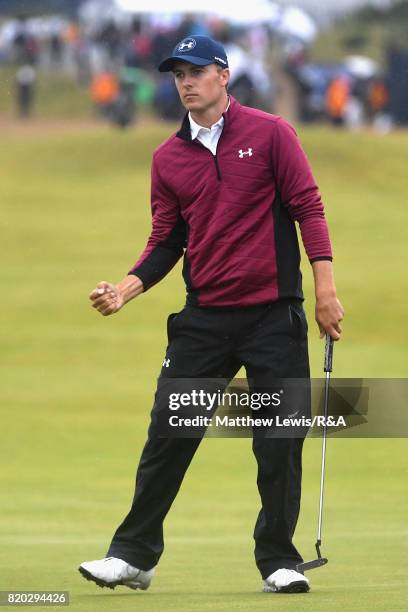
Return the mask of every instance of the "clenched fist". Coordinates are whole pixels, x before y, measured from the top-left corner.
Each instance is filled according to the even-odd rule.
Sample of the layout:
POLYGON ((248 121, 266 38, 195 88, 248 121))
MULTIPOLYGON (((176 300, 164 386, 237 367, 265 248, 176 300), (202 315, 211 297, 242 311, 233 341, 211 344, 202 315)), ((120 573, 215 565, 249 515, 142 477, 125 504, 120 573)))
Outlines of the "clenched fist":
POLYGON ((90 293, 89 297, 92 302, 92 307, 98 310, 102 315, 107 316, 116 313, 121 309, 125 302, 121 292, 117 286, 111 283, 103 281, 98 283, 95 289, 90 293))

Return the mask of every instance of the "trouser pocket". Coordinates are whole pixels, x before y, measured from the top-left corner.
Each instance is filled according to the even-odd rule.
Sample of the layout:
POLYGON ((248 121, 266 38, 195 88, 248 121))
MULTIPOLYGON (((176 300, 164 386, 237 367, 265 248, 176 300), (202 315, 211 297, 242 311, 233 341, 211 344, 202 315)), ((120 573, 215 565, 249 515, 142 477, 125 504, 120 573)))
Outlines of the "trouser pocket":
POLYGON ((172 313, 168 316, 167 321, 167 335, 169 343, 173 336, 174 332, 174 325, 175 321, 174 320, 178 315, 180 313, 172 313))
POLYGON ((291 329, 291 333, 294 338, 298 340, 304 339, 307 337, 308 327, 306 316, 303 308, 301 305, 289 304, 288 307, 289 318, 291 329))

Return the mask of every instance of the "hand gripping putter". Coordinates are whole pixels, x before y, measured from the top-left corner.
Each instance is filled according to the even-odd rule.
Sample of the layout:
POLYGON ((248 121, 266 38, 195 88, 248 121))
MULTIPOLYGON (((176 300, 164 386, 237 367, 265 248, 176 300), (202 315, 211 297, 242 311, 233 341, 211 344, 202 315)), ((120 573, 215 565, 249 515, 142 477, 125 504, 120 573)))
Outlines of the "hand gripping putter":
POLYGON ((296 567, 299 572, 307 571, 324 565, 328 563, 328 559, 321 556, 320 548, 321 544, 322 519, 323 505, 324 482, 325 470, 326 449, 327 435, 327 425, 328 411, 329 393, 330 373, 332 372, 333 346, 334 342, 330 335, 326 333, 326 337, 324 361, 324 371, 326 375, 325 382, 324 405, 324 421, 322 447, 321 477, 320 486, 319 512, 318 523, 317 540, 315 546, 317 553, 317 559, 307 562, 300 563, 296 567))

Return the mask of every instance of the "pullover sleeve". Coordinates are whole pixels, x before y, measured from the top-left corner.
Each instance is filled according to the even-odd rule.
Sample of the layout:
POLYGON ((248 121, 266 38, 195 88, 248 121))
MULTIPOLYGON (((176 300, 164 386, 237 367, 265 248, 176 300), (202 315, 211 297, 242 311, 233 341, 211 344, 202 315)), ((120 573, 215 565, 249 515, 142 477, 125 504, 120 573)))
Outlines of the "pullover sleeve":
POLYGON ((158 169, 157 160, 154 155, 152 164, 151 179, 151 196, 152 230, 146 246, 142 254, 128 274, 136 275, 142 280, 145 291, 158 282, 171 270, 183 254, 186 246, 186 225, 181 215, 177 199, 163 181, 158 169))
POLYGON ((283 205, 287 207, 290 217, 299 223, 302 239, 306 252, 311 263, 318 260, 332 260, 332 253, 328 229, 324 213, 324 208, 319 191, 306 156, 295 131, 287 122, 280 118, 275 125, 272 148, 273 160, 273 169, 277 188, 281 196, 283 205))

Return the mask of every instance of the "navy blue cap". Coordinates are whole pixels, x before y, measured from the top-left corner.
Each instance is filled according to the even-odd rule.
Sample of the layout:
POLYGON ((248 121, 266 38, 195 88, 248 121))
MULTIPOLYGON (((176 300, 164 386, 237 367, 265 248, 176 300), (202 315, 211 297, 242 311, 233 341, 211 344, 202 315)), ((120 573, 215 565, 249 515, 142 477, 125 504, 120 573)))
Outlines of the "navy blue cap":
POLYGON ((226 53, 222 44, 206 36, 200 35, 188 37, 179 42, 174 49, 172 55, 161 62, 158 68, 159 72, 167 72, 172 70, 176 62, 183 61, 196 65, 203 66, 215 63, 225 68, 228 68, 228 61, 226 53))

